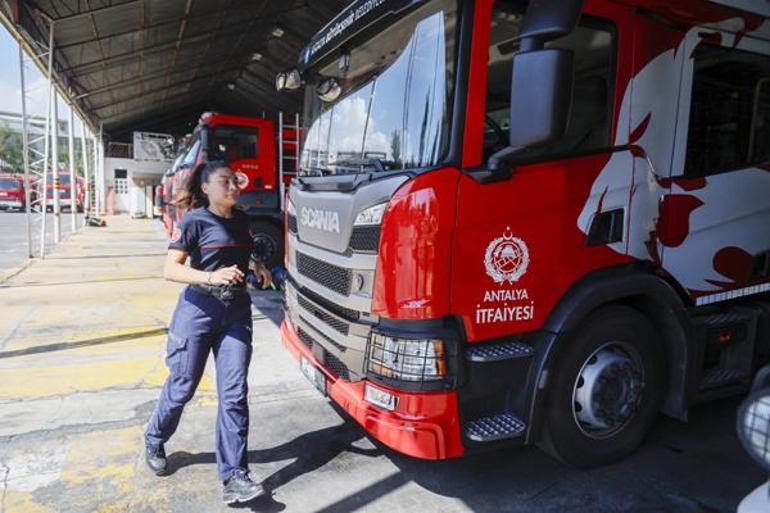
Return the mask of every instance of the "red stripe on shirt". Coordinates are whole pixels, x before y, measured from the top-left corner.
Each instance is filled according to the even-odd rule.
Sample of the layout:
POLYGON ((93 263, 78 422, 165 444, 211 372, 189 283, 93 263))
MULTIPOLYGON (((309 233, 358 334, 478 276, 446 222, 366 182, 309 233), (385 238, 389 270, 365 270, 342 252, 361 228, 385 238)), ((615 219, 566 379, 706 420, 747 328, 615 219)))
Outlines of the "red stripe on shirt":
POLYGON ((214 245, 200 246, 200 250, 207 249, 216 249, 234 247, 246 248, 250 248, 254 245, 252 244, 223 244, 219 245, 214 245))

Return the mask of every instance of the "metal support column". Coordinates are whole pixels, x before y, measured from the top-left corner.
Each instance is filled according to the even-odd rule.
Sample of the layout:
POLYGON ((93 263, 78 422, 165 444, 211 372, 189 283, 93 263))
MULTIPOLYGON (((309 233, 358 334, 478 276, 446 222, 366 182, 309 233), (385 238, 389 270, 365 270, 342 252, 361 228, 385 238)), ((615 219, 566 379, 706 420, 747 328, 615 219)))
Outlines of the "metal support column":
POLYGON ((84 203, 83 207, 84 215, 88 216, 91 206, 91 189, 89 173, 89 162, 87 148, 87 143, 85 122, 81 122, 81 153, 83 165, 84 183, 84 203))
POLYGON ((44 161, 42 177, 42 187, 37 191, 42 197, 42 215, 40 241, 40 258, 45 259, 47 207, 48 203, 47 195, 48 179, 50 167, 49 168, 50 148, 51 140, 50 136, 51 130, 52 96, 55 91, 52 75, 53 57, 54 23, 49 23, 49 43, 47 55, 48 59, 46 76, 48 93, 47 98, 47 109, 45 129, 45 144, 44 161))
POLYGON ((24 56, 22 47, 19 43, 19 65, 21 98, 22 120, 22 143, 24 178, 25 200, 25 218, 27 241, 28 258, 33 258, 32 229, 32 201, 30 171, 29 150, 29 143, 27 117, 26 90, 26 85, 24 69, 24 56))
POLYGON ((75 166, 74 135, 74 114, 72 106, 68 105, 69 112, 68 129, 68 141, 70 189, 70 207, 71 229, 73 234, 77 229, 77 222, 76 218, 77 214, 77 201, 79 193, 78 183, 76 179, 75 166))
POLYGON ((95 178, 96 200, 96 215, 103 215, 105 204, 105 198, 103 164, 103 154, 102 131, 101 124, 98 136, 95 140, 94 157, 95 155, 95 178))
POLYGON ((60 178, 59 131, 58 100, 58 91, 53 87, 53 110, 52 133, 52 177, 53 183, 52 190, 53 210, 54 232, 54 243, 58 244, 61 240, 61 205, 60 198, 61 182, 60 178))
POLYGON ((99 216, 99 207, 100 203, 99 198, 99 194, 100 188, 98 184, 99 176, 98 158, 97 141, 96 133, 91 131, 92 147, 92 155, 91 155, 93 166, 93 202, 92 207, 94 216, 99 216))

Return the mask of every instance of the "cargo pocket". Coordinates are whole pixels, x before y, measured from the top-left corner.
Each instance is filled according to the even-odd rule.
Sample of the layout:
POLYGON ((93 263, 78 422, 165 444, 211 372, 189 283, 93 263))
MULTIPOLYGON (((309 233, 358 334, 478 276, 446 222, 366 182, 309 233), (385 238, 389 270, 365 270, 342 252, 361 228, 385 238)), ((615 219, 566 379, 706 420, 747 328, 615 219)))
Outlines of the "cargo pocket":
POLYGON ((188 338, 180 337, 170 332, 168 334, 166 363, 172 374, 179 375, 184 375, 187 371, 189 355, 187 346, 188 342, 188 338))

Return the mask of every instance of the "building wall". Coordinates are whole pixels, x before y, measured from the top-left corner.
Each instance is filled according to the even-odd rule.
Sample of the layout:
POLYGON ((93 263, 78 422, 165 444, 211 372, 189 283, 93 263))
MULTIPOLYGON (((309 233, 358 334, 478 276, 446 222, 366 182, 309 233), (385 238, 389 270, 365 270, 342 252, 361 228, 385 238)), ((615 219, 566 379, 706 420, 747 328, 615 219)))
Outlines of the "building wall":
POLYGON ((114 197, 114 209, 116 213, 128 213, 132 215, 151 215, 151 210, 148 214, 145 204, 140 200, 147 197, 147 191, 150 186, 158 185, 164 172, 169 168, 170 162, 137 161, 132 159, 118 158, 104 158, 104 191, 112 190, 114 197), (116 179, 116 170, 126 170, 126 180, 116 179))

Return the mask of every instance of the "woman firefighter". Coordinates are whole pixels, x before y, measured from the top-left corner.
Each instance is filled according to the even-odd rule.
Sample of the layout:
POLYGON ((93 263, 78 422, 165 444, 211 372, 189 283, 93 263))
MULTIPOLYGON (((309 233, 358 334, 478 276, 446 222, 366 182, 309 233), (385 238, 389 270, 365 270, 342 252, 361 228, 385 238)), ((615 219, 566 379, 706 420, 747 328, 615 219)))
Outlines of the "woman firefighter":
POLYGON ((216 385, 218 396, 218 411, 216 429, 216 455, 219 477, 223 484, 223 501, 228 504, 249 501, 262 493, 262 486, 250 479, 247 458, 247 443, 249 420, 247 375, 252 351, 252 328, 251 301, 246 286, 246 275, 250 267, 265 288, 271 285, 272 277, 262 263, 251 259, 252 238, 249 232, 249 217, 236 207, 240 197, 235 175, 224 162, 215 161, 197 166, 178 199, 179 206, 187 211, 169 247, 164 269, 164 279, 189 284, 181 292, 169 329, 166 361, 170 371, 161 393, 160 399, 145 434, 146 462, 154 474, 161 475, 168 469, 164 445, 175 432, 184 406, 191 399, 202 376, 209 352, 213 352, 216 368, 216 385), (190 266, 184 265, 189 256, 190 266))

